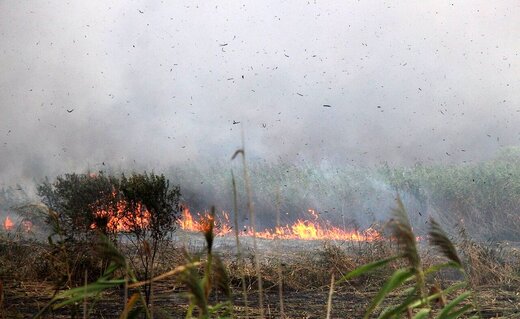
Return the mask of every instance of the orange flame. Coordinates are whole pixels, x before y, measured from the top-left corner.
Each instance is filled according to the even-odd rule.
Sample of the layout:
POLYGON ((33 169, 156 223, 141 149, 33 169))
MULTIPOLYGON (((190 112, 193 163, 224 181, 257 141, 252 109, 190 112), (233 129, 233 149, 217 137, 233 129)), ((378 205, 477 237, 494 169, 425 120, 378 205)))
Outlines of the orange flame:
POLYGON ((14 229, 14 223, 9 216, 7 216, 4 221, 3 225, 5 230, 9 231, 14 229))
MULTIPOLYGON (((101 209, 95 212, 96 217, 106 219, 107 223, 106 225, 108 230, 118 232, 128 232, 135 228, 145 228, 149 225, 151 216, 150 212, 140 203, 137 204, 134 210, 130 211, 128 208, 129 204, 122 200, 117 203, 116 209, 111 208, 101 209)), ((94 222, 90 227, 94 230, 97 226, 94 222)))
MULTIPOLYGON (((178 223, 180 228, 186 231, 198 232, 202 232, 206 229, 208 224, 207 221, 211 219, 211 215, 207 212, 203 214, 197 213, 198 218, 195 220, 190 212, 188 208, 184 208, 182 212, 182 216, 178 223)), ((215 226, 214 231, 217 236, 223 236, 232 232, 232 228, 229 221, 229 216, 226 212, 222 212, 221 216, 215 220, 215 226)))
MULTIPOLYGON (((317 240, 335 240, 358 241, 374 241, 381 238, 381 234, 373 228, 369 228, 363 231, 351 230, 345 230, 332 226, 327 223, 321 224, 317 221, 319 216, 315 210, 310 209, 309 212, 313 218, 314 222, 299 219, 291 225, 283 226, 256 232, 256 237, 267 239, 273 239, 277 238, 284 239, 317 240)), ((187 231, 199 232, 204 230, 204 226, 208 218, 211 218, 209 214, 197 214, 197 218, 193 217, 188 209, 184 209, 179 224, 180 228, 187 231)), ((222 236, 231 233, 232 229, 229 222, 229 215, 223 211, 221 218, 216 223, 215 232, 217 236, 222 236)), ((253 232, 250 228, 246 228, 241 234, 243 236, 252 236, 253 232)))
MULTIPOLYGON (((256 232, 257 238, 270 239, 276 239, 325 240, 366 241, 374 241, 380 239, 381 235, 377 230, 370 228, 363 231, 353 230, 346 230, 333 226, 326 222, 321 224, 318 220, 319 216, 315 210, 309 209, 308 212, 312 217, 313 221, 299 219, 292 224, 256 232)), ((129 211, 127 202, 121 201, 117 205, 117 209, 101 209, 96 212, 97 217, 103 218, 107 218, 107 228, 112 231, 123 232, 131 230, 135 226, 146 228, 149 224, 151 215, 149 211, 138 203, 135 213, 129 211)), ((194 217, 188 208, 183 208, 181 217, 178 221, 179 227, 183 230, 191 232, 204 232, 208 227, 210 219, 214 218, 215 226, 214 231, 216 236, 224 236, 233 232, 228 213, 224 211, 213 218, 208 212, 202 213, 197 213, 194 217)), ((253 236, 252 229, 247 227, 239 234, 242 236, 253 236)), ((96 228, 95 223, 90 228, 96 228)))
MULTIPOLYGON (((381 237, 380 233, 373 228, 369 228, 363 231, 351 230, 344 230, 334 226, 327 225, 323 226, 318 223, 305 220, 297 220, 294 224, 281 227, 276 227, 274 231, 268 229, 257 233, 257 237, 269 239, 279 238, 284 239, 317 240, 338 240, 353 241, 357 242, 362 241, 374 241, 380 239, 381 237)), ((252 232, 248 231, 249 235, 252 232)))

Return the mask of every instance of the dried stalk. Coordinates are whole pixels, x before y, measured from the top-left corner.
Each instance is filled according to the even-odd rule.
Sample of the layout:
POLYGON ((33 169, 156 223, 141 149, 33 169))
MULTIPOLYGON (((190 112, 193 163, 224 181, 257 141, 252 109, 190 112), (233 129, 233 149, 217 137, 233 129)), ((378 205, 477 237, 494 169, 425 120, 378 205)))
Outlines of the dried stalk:
MULTIPOLYGON (((281 258, 279 258, 277 265, 278 277, 279 297, 280 317, 285 318, 284 304, 283 291, 283 276, 281 258)), ((276 227, 279 228, 280 226, 280 190, 281 189, 277 188, 276 195, 276 227)), ((278 234, 275 238, 276 248, 279 254, 281 252, 280 237, 278 234)))
POLYGON ((332 297, 334 290, 334 274, 332 274, 331 279, 330 289, 329 292, 327 306, 327 310, 326 319, 330 319, 330 317, 332 306, 332 297))
POLYGON ((254 253, 255 270, 256 272, 258 283, 259 302, 259 306, 260 318, 263 319, 265 317, 264 312, 263 288, 261 272, 260 271, 260 266, 259 253, 257 243, 255 221, 254 205, 253 203, 251 187, 249 175, 247 167, 244 142, 244 134, 242 129, 242 149, 237 150, 232 157, 232 161, 238 154, 242 154, 242 158, 243 170, 245 186, 247 197, 247 205, 249 213, 250 224, 252 232, 254 253))
POLYGON ((238 215, 237 191, 235 178, 232 170, 231 169, 232 185, 233 193, 234 223, 234 228, 235 238, 237 253, 237 259, 241 280, 243 291, 242 290, 244 300, 245 314, 245 318, 249 319, 249 312, 248 305, 247 290, 245 278, 245 265, 243 261, 242 256, 239 238, 238 215))

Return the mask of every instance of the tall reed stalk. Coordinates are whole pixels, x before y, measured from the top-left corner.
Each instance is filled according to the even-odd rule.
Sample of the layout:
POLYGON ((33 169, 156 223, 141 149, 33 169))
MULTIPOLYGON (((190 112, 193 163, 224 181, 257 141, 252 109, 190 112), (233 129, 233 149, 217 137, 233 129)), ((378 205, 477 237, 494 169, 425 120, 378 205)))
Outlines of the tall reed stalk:
POLYGON ((263 288, 261 272, 260 271, 260 263, 259 252, 257 242, 255 216, 250 179, 249 174, 247 167, 246 154, 245 149, 244 132, 242 128, 242 148, 236 151, 232 157, 232 161, 238 154, 242 154, 242 160, 244 179, 245 186, 247 197, 247 205, 249 213, 250 224, 252 232, 254 255, 255 269, 258 282, 259 306, 260 317, 261 319, 265 318, 264 311, 263 288))
MULTIPOLYGON (((278 277, 278 284, 280 315, 281 318, 285 318, 284 302, 283 291, 283 279, 282 262, 280 257, 278 259, 277 267, 278 277)), ((280 190, 277 186, 276 197, 276 227, 279 228, 280 226, 280 190)), ((280 236, 277 234, 275 238, 277 251, 281 258, 281 250, 280 236)))
POLYGON ((234 214, 233 219, 234 223, 235 245, 236 243, 237 256, 238 268, 240 273, 242 288, 243 300, 244 298, 245 315, 246 319, 249 319, 249 314, 248 303, 246 282, 245 277, 245 265, 243 260, 239 237, 238 214, 238 208, 237 191, 235 178, 232 169, 231 171, 232 182, 233 196, 233 204, 234 214))

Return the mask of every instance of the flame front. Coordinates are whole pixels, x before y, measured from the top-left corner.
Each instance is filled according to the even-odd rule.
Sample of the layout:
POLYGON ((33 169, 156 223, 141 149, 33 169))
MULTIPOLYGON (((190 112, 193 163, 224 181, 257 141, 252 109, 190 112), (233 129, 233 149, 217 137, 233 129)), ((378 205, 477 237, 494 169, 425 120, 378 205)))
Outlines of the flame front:
MULTIPOLYGON (((362 241, 374 241, 380 239, 381 237, 380 233, 373 228, 369 228, 363 231, 351 230, 346 230, 326 224, 322 225, 316 222, 312 222, 307 220, 298 220, 291 225, 287 225, 283 227, 276 227, 274 231, 269 229, 256 233, 257 237, 268 239, 273 239, 277 238, 286 239, 315 240, 338 240, 353 241, 357 242, 362 241)), ((252 234, 248 231, 248 235, 252 234)))
MULTIPOLYGON (((188 208, 184 208, 182 212, 182 216, 178 223, 180 228, 186 231, 199 232, 203 232, 207 229, 208 221, 213 217, 208 213, 200 214, 199 212, 197 215, 197 219, 194 219, 188 208)), ((215 227, 214 231, 217 236, 223 236, 231 233, 232 229, 230 225, 229 219, 229 215, 225 212, 215 220, 215 227)))
MULTIPOLYGON (((333 226, 326 222, 320 222, 318 213, 314 210, 310 209, 308 211, 314 221, 298 219, 293 224, 255 232, 258 238, 269 239, 329 240, 364 241, 373 241, 381 238, 380 233, 374 229, 370 228, 363 231, 351 230, 346 230, 333 226)), ((151 215, 149 211, 140 204, 136 205, 135 211, 130 211, 127 203, 121 200, 117 205, 117 209, 99 209, 96 213, 96 217, 107 219, 107 228, 112 231, 121 232, 129 231, 135 227, 144 228, 149 225, 151 215)), ((214 231, 216 236, 224 236, 232 233, 232 229, 228 213, 224 212, 213 217, 208 213, 197 213, 194 217, 188 208, 184 208, 178 223, 179 227, 184 231, 197 232, 204 232, 208 225, 208 221, 214 217, 215 226, 214 231)), ((252 236, 253 232, 251 228, 246 227, 240 233, 241 236, 252 236)), ((90 228, 97 228, 94 223, 90 228)))
POLYGON ((9 231, 14 229, 14 223, 9 216, 7 216, 4 221, 3 225, 5 230, 9 231))
MULTIPOLYGON (((369 228, 363 231, 351 230, 346 230, 324 223, 318 223, 318 214, 313 210, 308 210, 314 221, 304 220, 299 219, 290 225, 283 226, 256 232, 256 237, 267 239, 289 239, 312 240, 335 240, 358 241, 374 241, 381 238, 380 233, 373 228, 369 228)), ((208 214, 198 214, 195 219, 187 208, 182 211, 182 217, 179 221, 180 228, 186 231, 198 232, 203 231, 207 220, 211 216, 208 214)), ((229 222, 229 217, 227 213, 223 212, 220 218, 216 223, 215 232, 217 236, 222 236, 233 232, 229 222)), ((252 229, 247 227, 239 234, 242 236, 253 236, 252 229)))

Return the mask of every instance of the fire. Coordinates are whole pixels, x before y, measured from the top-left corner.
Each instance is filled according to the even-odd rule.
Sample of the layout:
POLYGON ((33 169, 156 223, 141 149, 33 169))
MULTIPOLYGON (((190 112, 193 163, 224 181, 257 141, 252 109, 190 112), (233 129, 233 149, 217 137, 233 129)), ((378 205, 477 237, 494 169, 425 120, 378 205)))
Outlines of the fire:
POLYGON ((337 227, 326 224, 322 225, 316 222, 312 222, 307 220, 298 220, 291 225, 287 225, 283 227, 278 227, 273 231, 268 229, 257 233, 256 235, 261 238, 269 239, 273 239, 277 238, 286 239, 315 240, 330 240, 361 241, 374 241, 381 238, 380 233, 372 228, 369 228, 363 231, 341 229, 337 227))
POLYGON ((195 231, 202 231, 198 222, 194 221, 189 209, 185 208, 182 213, 182 218, 179 222, 179 226, 184 230, 195 231))
POLYGON ((311 222, 307 222, 299 220, 292 226, 291 225, 292 233, 299 237, 303 239, 309 239, 318 238, 318 228, 311 222))
MULTIPOLYGON (((213 218, 209 213, 205 213, 201 215, 199 212, 197 215, 197 220, 194 219, 188 208, 184 208, 182 212, 182 216, 178 223, 180 228, 187 231, 202 232, 206 229, 207 225, 207 221, 213 218)), ((215 220, 215 227, 214 231, 217 236, 223 236, 231 233, 232 229, 229 220, 229 216, 226 212, 222 212, 221 216, 215 220)))
MULTIPOLYGON (((329 240, 364 241, 373 241, 381 238, 380 233, 373 228, 369 228, 363 231, 342 229, 331 225, 327 222, 319 222, 319 215, 315 210, 309 209, 308 212, 312 218, 312 221, 299 219, 290 225, 282 226, 255 232, 258 238, 269 239, 329 240)), ((119 201, 116 209, 99 209, 96 213, 96 217, 107 219, 107 228, 112 231, 121 232, 129 231, 136 226, 142 228, 146 228, 149 224, 151 216, 149 211, 139 203, 134 211, 130 211, 127 203, 123 201, 119 201)), ((197 213, 194 217, 188 208, 183 208, 181 217, 178 221, 178 225, 182 230, 193 232, 203 232, 207 229, 208 221, 214 218, 214 222, 215 226, 214 231, 216 236, 223 236, 231 234, 233 229, 227 212, 222 212, 213 218, 209 213, 197 213)), ((253 236, 251 228, 246 228, 240 232, 240 236, 253 236)), ((96 224, 92 224, 90 228, 96 228, 96 224)))
MULTIPOLYGON (((308 210, 314 221, 304 220, 299 219, 292 224, 265 230, 256 232, 256 237, 267 239, 289 239, 312 240, 335 240, 358 241, 373 241, 381 238, 380 233, 371 227, 364 231, 350 230, 346 230, 324 223, 318 222, 319 216, 315 210, 308 210)), ((205 221, 210 218, 209 214, 197 214, 197 218, 194 218, 188 209, 184 209, 179 224, 180 228, 187 231, 199 232, 204 230, 205 221)), ((233 232, 229 222, 229 217, 227 213, 223 212, 221 217, 216 223, 215 231, 217 236, 222 236, 233 232)), ((244 236, 252 236, 253 232, 250 228, 247 228, 239 235, 244 236)))
POLYGON ((14 229, 14 223, 9 216, 7 216, 4 221, 3 225, 5 230, 9 231, 14 229))
MULTIPOLYGON (((145 228, 149 225, 151 216, 150 212, 139 202, 134 209, 130 210, 127 202, 120 200, 117 204, 115 209, 113 208, 100 209, 95 212, 96 217, 100 219, 106 219, 106 226, 110 231, 121 232, 128 232, 135 228, 145 228)), ((97 227, 94 222, 90 227, 93 229, 97 227)))
MULTIPOLYGON (((19 228, 16 229, 22 230, 28 233, 32 232, 33 228, 33 224, 30 220, 24 219, 19 224, 19 228)), ((6 216, 5 220, 3 222, 3 228, 7 231, 11 231, 15 229, 16 225, 14 221, 12 220, 10 216, 6 216)))

